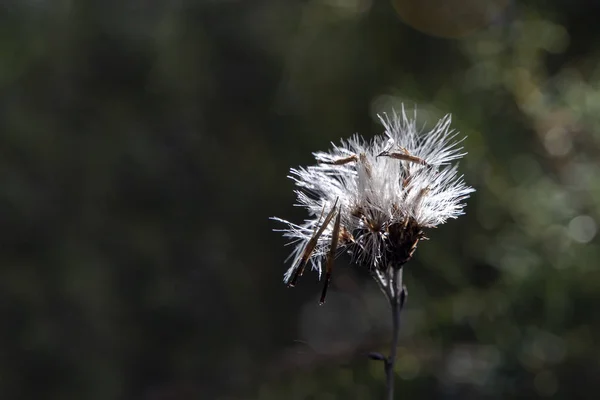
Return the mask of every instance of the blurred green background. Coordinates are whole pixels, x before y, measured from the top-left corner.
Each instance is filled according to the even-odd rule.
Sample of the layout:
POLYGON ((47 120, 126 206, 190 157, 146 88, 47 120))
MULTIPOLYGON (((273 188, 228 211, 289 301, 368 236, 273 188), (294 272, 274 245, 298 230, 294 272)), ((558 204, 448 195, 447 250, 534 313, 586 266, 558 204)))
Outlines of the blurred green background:
POLYGON ((419 123, 430 126, 447 112, 453 114, 453 126, 469 137, 464 145, 469 154, 460 165, 467 182, 476 188, 463 217, 429 233, 405 271, 410 297, 403 315, 398 365, 397 398, 410 399, 596 398, 600 388, 600 282, 598 228, 600 213, 600 24, 600 3, 591 0, 549 1, 368 0, 134 1, 4 0, 0 9, 0 399, 380 399, 383 393, 384 367, 366 359, 365 352, 388 351, 390 319, 386 302, 366 273, 339 258, 326 306, 317 306, 321 288, 315 273, 307 273, 293 291, 281 284, 288 248, 269 217, 275 215, 301 222, 305 212, 294 205, 293 183, 286 178, 289 168, 312 163, 312 153, 356 132, 368 137, 382 132, 375 114, 402 105, 418 107, 419 123))

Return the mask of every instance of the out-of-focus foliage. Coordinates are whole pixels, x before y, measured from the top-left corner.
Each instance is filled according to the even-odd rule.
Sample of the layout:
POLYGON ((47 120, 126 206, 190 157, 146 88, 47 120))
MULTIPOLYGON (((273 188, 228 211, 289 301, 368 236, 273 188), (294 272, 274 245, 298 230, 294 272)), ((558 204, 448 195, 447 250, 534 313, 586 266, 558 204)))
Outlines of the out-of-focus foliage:
POLYGON ((0 18, 0 219, 2 228, 0 262, 0 399, 381 399, 383 366, 366 358, 367 351, 388 351, 389 321, 387 305, 368 275, 339 258, 327 304, 319 308, 316 275, 306 273, 296 290, 286 290, 281 283, 287 249, 268 216, 277 215, 302 221, 302 211, 293 207, 292 183, 285 177, 289 168, 311 162, 311 153, 357 131, 366 136, 382 132, 374 114, 404 104, 417 107, 423 123, 452 112, 454 126, 469 137, 463 144, 469 153, 461 167, 468 183, 476 187, 465 216, 429 234, 405 272, 410 295, 403 317, 397 388, 398 398, 594 398, 599 390, 600 252, 597 235, 600 212, 600 25, 596 22, 600 8, 593 1, 463 1, 440 7, 440 1, 311 0, 303 1, 85 1, 4 1, 0 18))

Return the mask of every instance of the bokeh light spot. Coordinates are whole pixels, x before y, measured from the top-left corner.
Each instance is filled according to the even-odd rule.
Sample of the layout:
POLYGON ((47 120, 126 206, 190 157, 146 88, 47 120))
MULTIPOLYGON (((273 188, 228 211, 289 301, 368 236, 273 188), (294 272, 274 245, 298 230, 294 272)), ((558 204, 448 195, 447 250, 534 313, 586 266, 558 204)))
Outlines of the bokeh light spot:
POLYGON ((595 236, 597 232, 597 226, 596 222, 592 217, 585 215, 581 215, 574 218, 569 222, 568 229, 569 236, 574 240, 580 243, 587 243, 591 241, 595 236))
POLYGON ((510 1, 506 0, 393 0, 394 7, 402 20, 412 27, 426 34, 434 36, 449 38, 457 38, 464 37, 486 26, 502 17, 503 13, 510 1))
POLYGON ((546 133, 544 140, 544 145, 547 151, 550 155, 557 156, 565 156, 571 151, 572 147, 572 142, 568 131, 562 127, 558 126, 551 129, 546 133))

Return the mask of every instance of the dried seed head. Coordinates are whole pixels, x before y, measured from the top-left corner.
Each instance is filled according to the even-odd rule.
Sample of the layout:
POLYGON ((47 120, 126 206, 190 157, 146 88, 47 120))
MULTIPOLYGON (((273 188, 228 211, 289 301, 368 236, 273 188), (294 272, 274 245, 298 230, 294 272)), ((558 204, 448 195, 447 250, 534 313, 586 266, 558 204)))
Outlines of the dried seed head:
POLYGON ((399 268, 411 258, 419 241, 424 238, 423 230, 445 223, 450 218, 455 218, 463 213, 464 201, 474 190, 465 184, 452 161, 461 158, 464 154, 456 139, 457 133, 450 129, 451 116, 443 117, 431 131, 423 133, 417 131, 414 119, 409 119, 403 109, 401 114, 379 116, 386 133, 367 142, 357 135, 326 152, 313 153, 318 165, 291 170, 290 178, 296 182, 298 203, 307 209, 309 216, 302 225, 278 218, 272 218, 288 225, 282 232, 295 246, 290 256, 293 261, 283 280, 288 284, 301 275, 307 262, 321 274, 322 263, 332 248, 348 252, 355 263, 373 270, 385 271, 391 268, 399 268), (332 224, 336 213, 336 226, 332 224))

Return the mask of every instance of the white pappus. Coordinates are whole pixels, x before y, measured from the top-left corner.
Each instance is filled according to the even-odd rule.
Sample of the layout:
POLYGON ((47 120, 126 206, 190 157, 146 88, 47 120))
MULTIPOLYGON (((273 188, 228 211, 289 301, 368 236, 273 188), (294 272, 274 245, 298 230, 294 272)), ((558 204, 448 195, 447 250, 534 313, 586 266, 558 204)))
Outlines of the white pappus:
POLYGON ((272 218, 287 225, 286 229, 279 229, 294 247, 290 257, 293 263, 284 276, 284 282, 293 287, 308 263, 321 275, 323 261, 326 265, 326 280, 321 299, 323 304, 331 275, 334 257, 342 251, 350 253, 353 263, 369 268, 379 285, 385 287, 389 268, 398 269, 412 257, 419 240, 425 238, 423 229, 435 227, 463 213, 464 201, 474 189, 466 185, 452 162, 466 155, 459 145, 462 140, 456 140, 458 133, 450 129, 451 116, 444 116, 430 132, 419 132, 416 127, 416 114, 409 120, 403 108, 401 113, 384 114, 379 117, 385 129, 385 133, 367 141, 357 135, 336 145, 328 152, 313 153, 318 164, 291 170, 289 177, 295 181, 298 205, 306 208, 310 216, 301 225, 279 218, 272 218))

